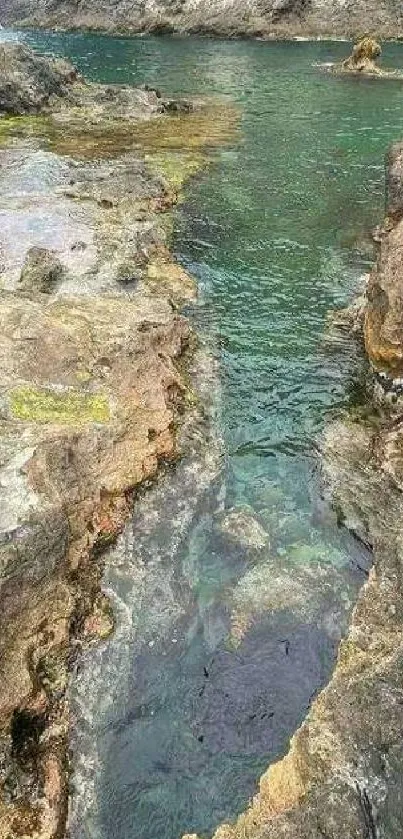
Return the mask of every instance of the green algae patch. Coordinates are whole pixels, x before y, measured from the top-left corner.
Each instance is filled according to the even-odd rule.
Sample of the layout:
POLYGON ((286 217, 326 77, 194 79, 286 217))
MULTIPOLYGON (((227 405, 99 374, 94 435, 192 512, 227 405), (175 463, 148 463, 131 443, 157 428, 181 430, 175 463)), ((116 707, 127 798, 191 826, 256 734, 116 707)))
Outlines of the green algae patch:
POLYGON ((35 137, 45 137, 50 127, 49 117, 33 115, 16 117, 10 116, 0 117, 0 146, 5 145, 12 140, 16 138, 35 137))
POLYGON ((100 423, 106 423, 110 418, 109 402, 103 394, 85 394, 72 391, 59 393, 49 389, 42 389, 25 386, 13 390, 10 395, 10 403, 13 416, 17 419, 42 423, 57 423, 65 425, 73 424, 100 423))
POLYGON ((208 158, 201 154, 197 153, 175 152, 166 151, 151 153, 146 155, 145 159, 149 169, 155 175, 162 178, 172 188, 179 191, 187 181, 208 165, 208 158))

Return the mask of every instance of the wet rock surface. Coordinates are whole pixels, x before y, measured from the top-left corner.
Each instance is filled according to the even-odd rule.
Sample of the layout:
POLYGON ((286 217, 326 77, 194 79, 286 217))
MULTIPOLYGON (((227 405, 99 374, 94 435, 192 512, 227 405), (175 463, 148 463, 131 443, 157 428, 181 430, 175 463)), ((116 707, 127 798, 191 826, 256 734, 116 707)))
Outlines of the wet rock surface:
POLYGON ((44 0, 3 0, 1 23, 17 22, 24 25, 58 27, 69 29, 99 29, 107 31, 168 33, 173 32, 195 32, 229 36, 288 37, 292 36, 321 35, 357 36, 368 30, 376 31, 382 37, 397 37, 403 33, 403 18, 400 4, 395 0, 323 0, 246 0, 147 0, 136 0, 128 5, 124 0, 116 0, 104 8, 95 0, 87 0, 79 5, 68 0, 57 0, 50 5, 44 0))
POLYGON ((57 256, 53 253, 44 248, 34 246, 28 252, 21 273, 19 281, 21 290, 35 293, 37 292, 50 293, 55 290, 56 286, 63 279, 63 267, 57 256))
MULTIPOLYGON (((22 124, 17 137, 7 136, 7 117, 0 147, 0 335, 0 667, 1 677, 0 716, 0 836, 61 836, 65 826, 67 802, 67 757, 69 706, 66 690, 69 670, 82 644, 108 635, 114 623, 110 608, 100 589, 102 564, 98 557, 120 531, 131 510, 135 489, 178 455, 176 432, 187 406, 192 404, 186 367, 191 337, 189 324, 178 312, 178 304, 195 298, 195 285, 169 252, 170 211, 178 196, 172 184, 145 163, 146 152, 119 145, 119 134, 161 114, 161 104, 156 92, 111 90, 84 84, 85 100, 66 103, 58 114, 60 128, 35 116, 22 124), (116 137, 113 150, 97 146, 98 133, 116 137), (88 147, 81 149, 81 139, 90 114, 88 147), (59 144, 68 142, 70 155, 63 155, 59 144)), ((34 75, 29 77, 29 95, 39 96, 34 75)), ((47 86, 47 60, 38 74, 47 86)), ((166 120, 183 117, 160 117, 153 141, 166 120)))

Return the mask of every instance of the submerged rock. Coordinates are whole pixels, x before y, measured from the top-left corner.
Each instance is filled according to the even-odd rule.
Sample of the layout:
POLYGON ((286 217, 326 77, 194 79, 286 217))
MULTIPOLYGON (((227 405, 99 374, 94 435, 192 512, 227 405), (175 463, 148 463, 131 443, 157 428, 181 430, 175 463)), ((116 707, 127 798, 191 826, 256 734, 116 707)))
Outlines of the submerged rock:
POLYGON ((216 526, 218 535, 242 550, 247 550, 258 551, 269 545, 269 535, 256 518, 252 510, 247 507, 234 507, 226 513, 218 522, 216 526))

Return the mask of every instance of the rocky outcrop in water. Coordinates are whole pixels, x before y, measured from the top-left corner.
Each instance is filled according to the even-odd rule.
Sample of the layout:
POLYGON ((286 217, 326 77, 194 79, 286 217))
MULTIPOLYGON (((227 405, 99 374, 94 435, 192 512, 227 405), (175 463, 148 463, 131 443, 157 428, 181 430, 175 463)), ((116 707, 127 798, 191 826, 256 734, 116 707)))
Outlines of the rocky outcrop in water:
MULTIPOLYGON (((58 96, 55 110, 45 116, 0 120, 0 576, 0 837, 52 837, 63 833, 67 807, 68 673, 80 645, 110 632, 113 621, 107 601, 100 590, 100 553, 116 536, 130 512, 135 488, 155 475, 160 465, 176 457, 176 429, 190 400, 185 361, 191 338, 189 324, 177 311, 181 302, 195 298, 195 284, 173 259, 169 251, 170 211, 177 198, 176 187, 204 162, 199 150, 212 127, 204 112, 167 117, 157 92, 87 85, 80 80, 71 97, 58 96), (167 136, 175 136, 174 152, 165 152, 167 136), (186 151, 186 137, 192 138, 192 151, 186 151)), ((50 104, 48 79, 53 77, 55 64, 19 48, 8 53, 24 65, 17 75, 21 90, 7 101, 16 110, 50 104)))
POLYGON ((358 41, 349 57, 341 62, 329 65, 325 65, 333 74, 338 75, 360 76, 386 78, 387 77, 400 77, 398 72, 396 71, 383 68, 376 63, 382 53, 380 44, 374 39, 370 37, 366 37, 358 41))
POLYGON ((368 361, 367 402, 351 415, 327 427, 322 441, 323 489, 343 524, 373 551, 373 566, 356 605, 348 635, 341 643, 336 668, 328 686, 314 702, 303 725, 292 738, 288 755, 270 767, 261 780, 259 793, 235 823, 220 826, 214 839, 374 839, 395 839, 402 834, 403 730, 402 698, 403 692, 403 551, 401 533, 403 517, 403 406, 401 392, 403 348, 403 146, 395 145, 388 156, 388 195, 387 214, 383 227, 377 231, 378 257, 362 299, 344 319, 365 348, 368 361))
POLYGON ((184 100, 164 100, 158 90, 146 86, 141 90, 122 85, 106 85, 87 84, 68 61, 58 58, 43 57, 25 45, 13 42, 0 43, 0 116, 6 114, 15 116, 32 113, 55 112, 67 107, 70 121, 72 107, 85 109, 92 123, 98 119, 101 123, 107 118, 123 119, 127 122, 131 119, 148 119, 156 114, 166 112, 173 113, 190 112, 192 105, 184 100))
POLYGON ((78 4, 72 0, 4 0, 0 13, 0 22, 71 29, 98 29, 113 32, 187 32, 233 36, 281 37, 330 35, 353 37, 371 29, 383 37, 394 38, 403 35, 403 14, 401 3, 396 0, 317 0, 236 0, 133 0, 129 3, 124 0, 114 0, 107 4, 101 4, 95 0, 87 0, 78 4))

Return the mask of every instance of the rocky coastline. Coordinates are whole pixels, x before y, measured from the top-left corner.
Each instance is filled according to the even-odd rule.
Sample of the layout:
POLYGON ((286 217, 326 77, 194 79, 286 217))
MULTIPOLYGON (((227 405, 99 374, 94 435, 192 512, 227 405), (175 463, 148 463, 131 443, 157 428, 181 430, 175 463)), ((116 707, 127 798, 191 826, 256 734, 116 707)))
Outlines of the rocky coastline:
POLYGON ((234 126, 227 112, 220 122, 214 109, 163 99, 157 91, 87 84, 67 62, 46 60, 18 43, 0 47, 2 112, 0 119, 0 311, 1 327, 0 400, 0 559, 0 662, 2 686, 0 704, 0 837, 63 836, 67 814, 69 721, 68 674, 81 647, 107 635, 113 627, 113 615, 100 586, 103 550, 115 539, 130 514, 136 492, 179 455, 178 431, 186 418, 187 427, 201 420, 188 369, 196 340, 179 307, 197 296, 194 282, 173 259, 169 249, 171 215, 181 184, 205 163, 205 147, 222 142, 234 126))
MULTIPOLYGON (((54 837, 63 835, 67 816, 69 723, 68 674, 82 647, 109 634, 114 620, 101 588, 102 551, 116 538, 130 514, 136 492, 177 457, 192 425, 201 433, 202 413, 194 396, 189 372, 195 339, 179 308, 197 294, 193 281, 174 260, 169 249, 172 209, 183 181, 205 164, 206 147, 224 142, 234 127, 234 115, 201 105, 166 100, 156 91, 86 84, 67 63, 45 61, 19 45, 4 47, 9 75, 0 82, 8 116, 0 117, 0 346, 0 481, 3 491, 0 506, 0 663, 3 688, 0 701, 0 836, 10 839, 23 836, 54 837)), ((235 824, 220 826, 215 839, 306 839, 397 839, 403 822, 401 783, 403 768, 402 662, 403 648, 402 566, 403 340, 403 147, 397 144, 387 156, 387 216, 376 234, 378 257, 362 297, 336 321, 355 335, 367 360, 366 403, 327 428, 322 441, 323 490, 340 521, 373 551, 373 567, 356 605, 348 637, 341 643, 335 672, 292 740, 289 753, 261 778, 259 794, 235 824)))
POLYGON ((93 0, 78 4, 72 0, 4 0, 0 13, 0 24, 68 30, 84 30, 123 34, 148 33, 163 34, 167 33, 196 34, 224 37, 248 37, 268 39, 311 38, 355 38, 370 30, 376 32, 379 38, 403 38, 403 14, 400 2, 381 0, 301 0, 213 0, 134 0, 130 3, 118 0, 103 5, 93 0))
POLYGON ((321 446, 324 495, 333 507, 340 522, 373 551, 373 565, 355 608, 348 636, 341 642, 335 670, 329 684, 314 702, 304 723, 292 738, 288 754, 261 777, 259 793, 235 823, 222 825, 215 833, 215 839, 339 839, 394 839, 401 834, 403 819, 402 781, 403 769, 402 659, 403 649, 402 564, 403 415, 402 402, 403 362, 403 145, 394 145, 387 156, 387 206, 384 224, 374 232, 378 250, 377 260, 362 296, 348 310, 336 314, 334 324, 354 335, 367 359, 366 395, 361 408, 326 427, 321 446))

